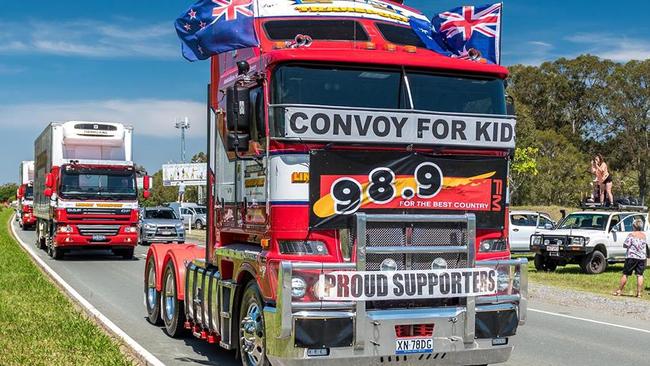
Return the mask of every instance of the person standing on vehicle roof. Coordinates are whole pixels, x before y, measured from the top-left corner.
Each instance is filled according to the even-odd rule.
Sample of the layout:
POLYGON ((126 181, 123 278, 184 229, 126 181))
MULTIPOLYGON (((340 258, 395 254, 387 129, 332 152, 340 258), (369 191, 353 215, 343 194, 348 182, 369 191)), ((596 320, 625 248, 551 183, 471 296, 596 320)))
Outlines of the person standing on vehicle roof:
POLYGON ((612 182, 612 177, 608 170, 608 166, 605 162, 601 154, 596 154, 592 162, 592 168, 595 172, 597 180, 599 185, 600 197, 600 203, 604 205, 606 197, 608 205, 613 205, 612 182))
POLYGON ((647 259, 647 239, 645 233, 643 232, 644 224, 643 220, 637 218, 633 223, 633 232, 630 233, 622 245, 627 249, 626 254, 626 258, 622 275, 619 287, 614 293, 615 296, 620 296, 627 282, 627 276, 631 276, 633 272, 637 275, 637 297, 641 297, 644 279, 643 275, 647 259))

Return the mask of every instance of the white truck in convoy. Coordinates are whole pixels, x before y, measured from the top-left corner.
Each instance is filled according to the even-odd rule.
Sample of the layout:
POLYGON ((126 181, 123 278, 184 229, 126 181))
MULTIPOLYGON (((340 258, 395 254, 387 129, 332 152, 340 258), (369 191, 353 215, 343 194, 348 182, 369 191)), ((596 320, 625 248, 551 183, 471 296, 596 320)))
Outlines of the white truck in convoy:
POLYGON ((547 230, 532 235, 530 239, 530 250, 535 253, 534 263, 537 270, 554 271, 558 265, 563 266, 570 263, 579 264, 584 273, 593 274, 603 273, 609 263, 620 262, 624 261, 626 253, 623 243, 632 229, 632 223, 637 219, 644 220, 646 234, 650 236, 647 211, 621 210, 611 211, 603 210, 573 212, 562 219, 553 230, 547 230))

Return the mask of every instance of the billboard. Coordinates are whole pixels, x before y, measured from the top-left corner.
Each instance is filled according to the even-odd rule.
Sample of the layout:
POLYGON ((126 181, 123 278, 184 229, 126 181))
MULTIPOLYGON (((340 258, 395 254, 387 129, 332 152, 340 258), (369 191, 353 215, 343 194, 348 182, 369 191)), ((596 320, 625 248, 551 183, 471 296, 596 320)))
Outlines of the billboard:
POLYGON ((413 152, 388 152, 374 153, 350 151, 333 151, 317 150, 310 153, 310 228, 331 229, 346 227, 348 220, 355 212, 382 213, 476 213, 478 228, 503 228, 506 202, 507 159, 503 158, 462 158, 442 157, 413 152))
POLYGON ((207 163, 188 163, 186 164, 165 164, 162 166, 163 182, 163 186, 178 186, 182 183, 187 186, 195 186, 206 185, 207 169, 207 163))

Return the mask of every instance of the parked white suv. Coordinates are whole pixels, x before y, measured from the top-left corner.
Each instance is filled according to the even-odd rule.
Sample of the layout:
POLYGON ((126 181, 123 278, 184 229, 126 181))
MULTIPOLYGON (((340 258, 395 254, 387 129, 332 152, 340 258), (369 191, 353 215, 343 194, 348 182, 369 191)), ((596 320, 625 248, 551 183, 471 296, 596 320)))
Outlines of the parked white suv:
POLYGON ((530 238, 533 234, 552 229, 555 223, 548 214, 534 211, 515 210, 510 212, 509 217, 509 234, 510 252, 530 252, 530 238))
POLYGON ((530 250, 536 253, 534 261, 537 270, 554 271, 558 265, 563 266, 570 263, 579 264, 583 272, 591 274, 603 273, 609 263, 624 261, 626 252, 623 243, 632 229, 632 222, 638 218, 644 220, 646 234, 650 235, 648 224, 648 212, 612 211, 596 210, 594 211, 584 211, 571 213, 559 222, 554 229, 532 235, 530 241, 530 250))

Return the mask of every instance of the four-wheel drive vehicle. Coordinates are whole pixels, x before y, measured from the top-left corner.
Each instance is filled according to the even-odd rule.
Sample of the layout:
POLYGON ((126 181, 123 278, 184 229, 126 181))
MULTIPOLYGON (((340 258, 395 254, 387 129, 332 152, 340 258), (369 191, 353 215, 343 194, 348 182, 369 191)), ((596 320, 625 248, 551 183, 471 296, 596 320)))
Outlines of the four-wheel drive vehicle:
POLYGON ((168 207, 148 207, 141 209, 139 225, 140 227, 140 244, 145 245, 155 242, 171 242, 184 243, 185 239, 185 230, 182 222, 174 210, 168 207))
MULTIPOLYGON (((120 123, 79 121, 70 121, 63 123, 50 123, 35 141, 34 198, 34 213, 37 218, 36 231, 36 246, 47 250, 51 257, 60 260, 67 251, 85 249, 109 249, 126 259, 132 258, 134 249, 137 244, 138 202, 135 167, 132 158, 132 127, 120 123)), ((149 177, 145 177, 143 196, 148 197, 149 177)))
POLYGON ((509 242, 511 252, 526 252, 530 251, 530 238, 533 234, 552 229, 555 224, 548 214, 532 211, 514 210, 509 212, 509 242))
POLYGON ((554 271, 558 265, 563 266, 570 263, 579 264, 583 272, 591 274, 603 273, 609 263, 624 261, 626 252, 623 243, 632 229, 632 224, 635 219, 642 219, 646 224, 645 229, 648 233, 648 214, 643 212, 595 210, 571 213, 559 222, 554 229, 532 235, 530 241, 530 248, 535 254, 535 267, 539 270, 554 271))

